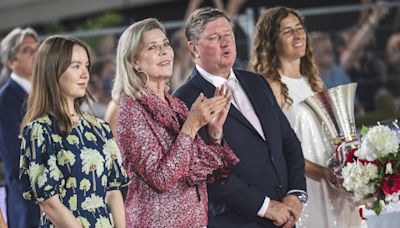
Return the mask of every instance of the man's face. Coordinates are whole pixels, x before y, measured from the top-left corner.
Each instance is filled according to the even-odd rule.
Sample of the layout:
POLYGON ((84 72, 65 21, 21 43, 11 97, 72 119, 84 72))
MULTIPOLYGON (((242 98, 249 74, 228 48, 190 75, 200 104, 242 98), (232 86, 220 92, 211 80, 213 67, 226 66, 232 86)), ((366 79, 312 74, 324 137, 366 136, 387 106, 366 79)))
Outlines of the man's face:
POLYGON ((203 31, 199 35, 197 44, 192 41, 189 42, 189 47, 194 55, 195 57, 195 63, 199 65, 207 71, 213 74, 222 76, 227 77, 235 61, 236 57, 236 48, 235 39, 232 28, 229 22, 224 17, 220 17, 206 24, 203 31))
POLYGON ((12 59, 8 61, 8 65, 12 72, 20 76, 29 80, 30 80, 32 75, 33 65, 36 54, 37 49, 39 45, 38 41, 34 38, 28 35, 23 38, 23 39, 17 51, 17 53, 15 59, 12 59))

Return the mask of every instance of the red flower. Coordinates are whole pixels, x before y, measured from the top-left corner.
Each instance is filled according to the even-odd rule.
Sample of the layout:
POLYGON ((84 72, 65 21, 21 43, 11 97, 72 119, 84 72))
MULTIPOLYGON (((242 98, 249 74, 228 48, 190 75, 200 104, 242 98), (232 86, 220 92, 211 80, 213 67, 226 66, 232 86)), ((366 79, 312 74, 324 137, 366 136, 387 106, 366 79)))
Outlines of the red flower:
POLYGON ((383 162, 382 164, 381 162, 377 160, 371 161, 369 161, 365 159, 358 159, 359 162, 364 165, 369 163, 372 164, 377 165, 375 166, 381 167, 383 166, 383 162))
POLYGON ((354 148, 350 150, 350 151, 346 156, 346 163, 350 163, 354 162, 356 158, 355 158, 354 154, 358 149, 359 148, 354 148))
POLYGON ((390 195, 399 191, 400 189, 400 173, 396 173, 396 174, 391 175, 387 178, 385 178, 385 180, 383 183, 383 192, 386 194, 390 195))

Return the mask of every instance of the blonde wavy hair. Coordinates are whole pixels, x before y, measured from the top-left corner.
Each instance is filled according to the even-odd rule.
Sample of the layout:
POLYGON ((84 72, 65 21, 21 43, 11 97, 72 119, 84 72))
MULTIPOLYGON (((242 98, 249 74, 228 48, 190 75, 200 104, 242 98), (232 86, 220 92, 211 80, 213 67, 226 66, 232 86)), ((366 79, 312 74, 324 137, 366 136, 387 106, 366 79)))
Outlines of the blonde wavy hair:
MULTIPOLYGON (((288 88, 286 84, 281 81, 281 77, 279 73, 281 66, 278 55, 277 46, 280 28, 280 22, 290 14, 292 14, 298 18, 303 28, 305 28, 304 19, 296 10, 284 7, 274 7, 265 11, 260 17, 256 25, 256 30, 253 42, 252 52, 249 67, 251 71, 261 74, 267 80, 273 82, 277 82, 280 88, 281 95, 284 99, 285 104, 290 106, 293 102, 288 93, 288 88)), ((314 92, 319 92, 324 89, 316 66, 314 62, 313 54, 310 45, 310 40, 308 32, 305 29, 306 37, 306 52, 300 61, 300 73, 307 78, 314 92)))
POLYGON ((132 61, 136 58, 143 47, 143 41, 145 33, 154 29, 160 29, 165 35, 166 33, 164 26, 156 19, 152 18, 148 18, 137 22, 129 26, 122 34, 118 43, 116 57, 116 76, 112 92, 112 98, 118 105, 124 96, 128 96, 136 99, 141 97, 143 85, 147 82, 142 79, 139 72, 132 66, 132 61))

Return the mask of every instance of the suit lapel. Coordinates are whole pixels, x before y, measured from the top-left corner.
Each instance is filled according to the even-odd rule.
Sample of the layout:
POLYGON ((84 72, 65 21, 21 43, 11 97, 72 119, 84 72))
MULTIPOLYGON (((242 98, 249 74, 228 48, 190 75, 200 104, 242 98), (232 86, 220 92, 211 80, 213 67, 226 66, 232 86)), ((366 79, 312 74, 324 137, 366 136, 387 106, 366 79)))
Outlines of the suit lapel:
POLYGON ((9 85, 12 92, 16 95, 16 99, 18 103, 23 104, 24 100, 25 101, 27 94, 24 89, 13 80, 12 79, 8 79, 10 80, 9 85))
POLYGON ((273 104, 270 100, 271 98, 263 91, 259 89, 263 87, 253 85, 253 82, 250 77, 256 77, 252 75, 244 75, 239 73, 235 71, 235 74, 237 78, 249 99, 257 116, 258 117, 262 127, 265 136, 267 141, 271 146, 271 138, 274 135, 269 133, 267 129, 272 130, 274 129, 273 116, 273 104))
MULTIPOLYGON (((198 88, 202 91, 203 91, 204 95, 209 98, 214 96, 215 88, 216 90, 215 86, 210 83, 203 78, 198 71, 197 71, 195 67, 190 77, 193 82, 194 86, 198 88)), ((231 105, 229 112, 229 115, 237 120, 243 124, 247 127, 251 129, 258 135, 259 135, 257 131, 251 124, 241 113, 234 105, 231 105)))

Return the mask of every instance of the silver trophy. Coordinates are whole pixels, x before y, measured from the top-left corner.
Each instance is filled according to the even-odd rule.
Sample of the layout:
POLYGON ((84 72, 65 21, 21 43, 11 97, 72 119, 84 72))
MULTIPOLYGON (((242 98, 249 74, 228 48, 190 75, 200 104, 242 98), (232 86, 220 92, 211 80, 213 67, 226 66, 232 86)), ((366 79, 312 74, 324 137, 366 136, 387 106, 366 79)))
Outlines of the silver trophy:
POLYGON ((334 151, 328 162, 328 167, 333 168, 337 176, 340 177, 340 172, 346 161, 346 157, 351 149, 358 147, 359 143, 356 132, 354 113, 354 100, 357 83, 348 83, 350 84, 341 85, 316 94, 306 99, 305 103, 314 111, 321 122, 324 129, 330 138, 334 151))

